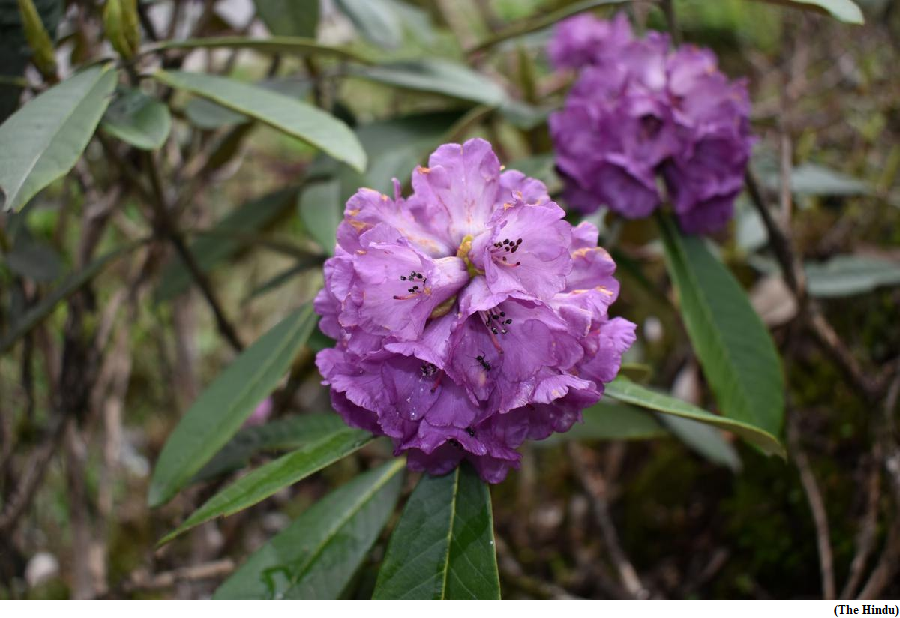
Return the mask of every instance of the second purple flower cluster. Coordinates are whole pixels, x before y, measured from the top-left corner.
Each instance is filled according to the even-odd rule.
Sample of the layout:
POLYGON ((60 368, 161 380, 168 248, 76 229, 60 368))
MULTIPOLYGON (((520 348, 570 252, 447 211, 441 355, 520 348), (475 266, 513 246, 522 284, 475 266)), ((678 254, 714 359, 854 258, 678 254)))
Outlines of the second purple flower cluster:
POLYGON ((576 68, 580 72, 563 109, 550 116, 550 129, 555 144, 557 167, 566 182, 565 200, 582 212, 593 212, 603 205, 629 218, 647 217, 662 203, 657 179, 662 177, 681 228, 688 233, 708 233, 721 229, 732 216, 734 200, 740 191, 754 138, 750 137, 749 120, 750 103, 744 81, 731 81, 718 70, 714 53, 685 44, 672 52, 668 35, 651 31, 643 38, 635 37, 624 14, 609 22, 585 14, 560 23, 549 48, 550 59, 557 68, 576 68))

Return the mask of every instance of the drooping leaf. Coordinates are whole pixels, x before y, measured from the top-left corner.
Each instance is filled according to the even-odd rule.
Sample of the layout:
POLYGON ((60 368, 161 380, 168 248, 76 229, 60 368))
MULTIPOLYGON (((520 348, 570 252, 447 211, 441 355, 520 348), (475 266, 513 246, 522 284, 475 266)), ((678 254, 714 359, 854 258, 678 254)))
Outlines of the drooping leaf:
POLYGON ((547 28, 571 16, 600 7, 626 3, 630 0, 584 0, 586 1, 572 3, 560 9, 526 19, 518 23, 512 24, 500 30, 467 51, 470 55, 486 50, 510 39, 547 28))
POLYGON ((320 245, 327 254, 332 255, 335 247, 337 227, 343 217, 343 208, 340 203, 341 193, 340 181, 333 178, 328 180, 310 184, 300 194, 298 202, 298 208, 301 220, 312 238, 320 245))
POLYGON ((442 111, 407 115, 378 121, 361 125, 357 129, 357 134, 367 153, 370 165, 366 175, 367 186, 384 193, 392 194, 392 178, 396 178, 403 183, 408 183, 413 169, 422 162, 423 158, 439 145, 449 129, 461 118, 462 114, 456 111, 442 111))
POLYGON ((862 12, 857 4, 851 0, 761 0, 769 3, 782 5, 801 9, 812 10, 823 13, 828 14, 837 19, 844 22, 854 24, 864 24, 864 18, 862 12))
POLYGON ((215 591, 214 599, 265 599, 278 598, 333 599, 340 595, 377 538, 394 508, 402 485, 404 461, 398 458, 363 474, 319 500, 255 553, 215 591))
POLYGON ((423 58, 414 60, 396 61, 358 69, 354 74, 368 80, 410 90, 438 94, 489 106, 499 106, 507 100, 507 95, 499 84, 461 64, 438 58, 423 58))
POLYGON ((148 501, 151 508, 165 503, 180 489, 227 443, 262 400, 272 391, 288 369, 296 354, 306 341, 317 321, 310 304, 291 313, 239 355, 197 399, 170 435, 157 461, 150 484, 148 501))
POLYGON ((291 37, 308 37, 315 40, 320 14, 320 5, 319 0, 254 0, 258 14, 272 35, 291 37))
POLYGON ((298 449, 260 467, 242 477, 208 500, 180 526, 161 540, 160 544, 166 543, 190 528, 216 517, 229 515, 254 505, 285 487, 293 484, 359 449, 373 438, 370 433, 344 426, 298 449))
POLYGON ((128 88, 122 90, 108 108, 101 122, 101 127, 110 134, 140 149, 149 150, 160 148, 168 136, 171 126, 171 117, 167 106, 161 102, 139 90, 128 88))
MULTIPOLYGON (((204 272, 208 272, 231 257, 246 245, 246 241, 239 237, 225 237, 225 233, 232 231, 245 233, 251 233, 265 228, 278 218, 292 203, 298 191, 297 187, 289 187, 265 195, 242 204, 213 227, 210 231, 214 233, 200 237, 190 244, 190 248, 200 269, 204 272), (221 236, 214 232, 223 232, 221 236)), ((189 289, 193 282, 193 278, 180 259, 175 257, 164 268, 154 296, 156 302, 167 302, 189 289)))
POLYGON ((638 440, 664 437, 670 435, 651 412, 637 407, 612 401, 605 397, 601 402, 583 411, 583 422, 574 424, 568 432, 561 434, 553 434, 547 439, 535 442, 538 447, 555 445, 568 440, 638 440))
POLYGON ((0 340, 0 354, 4 353, 10 349, 18 339, 27 334, 33 328, 51 314, 58 304, 79 290, 101 272, 105 267, 118 258, 144 243, 134 242, 108 253, 94 260, 81 270, 71 274, 50 293, 37 304, 29 309, 20 319, 16 321, 0 340))
POLYGON ((382 0, 335 0, 335 5, 340 12, 347 16, 359 33, 374 44, 380 47, 391 49, 399 47, 403 41, 403 25, 400 16, 391 4, 382 0))
MULTIPOLYGON (((812 163, 805 163, 792 169, 790 175, 791 190, 793 194, 800 196, 838 196, 845 197, 870 194, 873 189, 865 182, 829 168, 812 163)), ((777 170, 764 176, 766 189, 777 192, 780 188, 780 174, 777 170)))
POLYGON ((174 88, 181 89, 206 98, 240 113, 254 118, 272 127, 300 139, 363 172, 366 166, 366 155, 353 132, 343 122, 315 107, 270 90, 228 78, 206 74, 163 71, 158 71, 153 74, 156 79, 174 88))
POLYGON ((735 448, 727 441, 723 437, 719 430, 705 423, 691 419, 667 414, 658 414, 659 421, 665 426, 680 440, 691 449, 714 463, 725 466, 735 472, 740 471, 741 463, 740 458, 735 448))
POLYGON ((785 458, 784 448, 776 436, 750 424, 741 421, 712 414, 694 405, 673 397, 645 388, 620 377, 605 386, 605 395, 619 401, 643 408, 708 424, 731 432, 741 437, 767 454, 775 454, 785 458))
POLYGON ((20 234, 9 252, 2 256, 3 261, 12 272, 37 282, 48 282, 58 278, 62 271, 63 265, 58 253, 48 244, 28 237, 24 234, 20 234))
POLYGON ((262 451, 282 451, 298 449, 307 444, 344 427, 346 423, 337 414, 308 414, 278 419, 262 425, 243 428, 195 475, 193 481, 202 481, 239 468, 247 463, 252 455, 262 451))
POLYGON ((807 281, 807 291, 811 296, 828 298, 833 297, 845 297, 870 292, 880 286, 893 286, 900 285, 900 263, 893 261, 870 256, 858 255, 837 255, 823 263, 805 263, 804 268, 807 281))
POLYGON ((371 62, 369 58, 352 50, 343 47, 318 43, 314 38, 307 38, 299 36, 280 35, 267 38, 257 38, 233 36, 223 37, 207 37, 195 39, 185 39, 160 42, 147 47, 141 51, 145 52, 167 49, 246 49, 265 54, 275 54, 330 57, 367 64, 371 62))
POLYGON ((49 89, 17 111, 0 126, 0 144, 11 145, 0 148, 0 198, 4 209, 17 211, 39 191, 66 173, 74 166, 90 139, 109 102, 109 97, 116 83, 116 74, 111 65, 91 67, 49 89))
POLYGON ((499 580, 493 536, 493 523, 489 490, 469 464, 464 464, 443 477, 423 476, 410 497, 389 543, 387 552, 379 573, 374 593, 374 599, 500 599, 499 580))
POLYGON ((756 427, 774 436, 779 434, 784 414, 784 379, 780 359, 767 329, 750 304, 746 294, 728 270, 709 250, 702 238, 682 236, 670 216, 661 216, 659 220, 667 267, 678 295, 683 320, 697 356, 722 412, 725 416, 756 427))

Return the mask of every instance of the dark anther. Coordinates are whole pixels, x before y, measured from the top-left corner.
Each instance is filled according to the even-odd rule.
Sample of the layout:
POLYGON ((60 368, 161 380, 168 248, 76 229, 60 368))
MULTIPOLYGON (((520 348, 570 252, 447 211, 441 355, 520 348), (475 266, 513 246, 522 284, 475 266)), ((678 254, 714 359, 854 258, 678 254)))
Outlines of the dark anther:
POLYGON ((494 328, 491 329, 493 333, 493 334, 497 334, 498 333, 498 329, 494 327, 494 328))
POLYGON ((475 435, 475 430, 471 428, 467 428, 466 431, 466 432, 470 437, 474 437, 475 435))
POLYGON ((462 450, 462 447, 459 442, 455 439, 451 439, 447 442, 456 448, 462 450))
POLYGON ((408 291, 408 292, 413 293, 414 291, 414 289, 413 288, 409 288, 408 291))
POLYGON ((402 276, 401 275, 400 280, 403 281, 407 280, 407 277, 406 276, 402 276))
POLYGON ((517 261, 516 263, 516 267, 517 266, 521 265, 521 262, 517 261))
POLYGON ((505 319, 505 324, 509 325, 510 324, 512 323, 512 319, 507 319, 506 321, 505 319))
POLYGON ((512 246, 511 253, 515 253, 517 251, 518 247, 518 245, 512 246))
POLYGON ((506 245, 510 244, 510 243, 509 239, 505 239, 502 241, 504 245, 506 245))
POLYGON ((516 242, 517 245, 521 244, 523 241, 523 239, 522 238, 518 238, 516 242))
POLYGON ((502 317, 505 317, 506 316, 505 312, 501 311, 499 315, 502 317))

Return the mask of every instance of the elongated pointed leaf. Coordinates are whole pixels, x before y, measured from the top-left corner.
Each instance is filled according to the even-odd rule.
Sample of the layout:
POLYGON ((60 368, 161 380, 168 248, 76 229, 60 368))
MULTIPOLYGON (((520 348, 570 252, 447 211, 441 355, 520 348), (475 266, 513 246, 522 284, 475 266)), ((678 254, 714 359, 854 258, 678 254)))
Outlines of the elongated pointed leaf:
POLYGON ((205 480, 226 472, 233 471, 246 464, 251 456, 262 451, 282 451, 299 449, 347 425, 336 413, 308 414, 278 419, 262 425, 247 427, 239 431, 197 474, 193 480, 198 481, 205 480))
POLYGON ((254 0, 258 14, 272 35, 281 36, 309 37, 315 40, 320 14, 319 0, 254 0))
POLYGON ((214 496, 197 510, 180 526, 161 540, 160 544, 166 543, 190 528, 216 517, 229 515, 254 505, 285 487, 295 483, 357 450, 373 438, 370 433, 344 426, 303 447, 258 468, 236 481, 214 496))
POLYGON ((838 255, 823 263, 806 263, 805 270, 809 295, 816 297, 844 297, 869 292, 881 286, 893 286, 900 285, 900 262, 864 255, 838 255))
POLYGON ((167 106, 154 98, 137 89, 124 89, 108 108, 101 122, 101 127, 110 134, 140 149, 149 150, 160 148, 168 136, 171 126, 171 117, 167 106))
POLYGON ((692 419, 661 413, 657 415, 661 423, 665 426, 682 442, 691 449, 714 463, 727 467, 737 473, 741 467, 740 458, 734 446, 724 439, 720 431, 712 426, 692 419))
POLYGON ((225 77, 196 73, 157 71, 153 76, 158 80, 172 87, 196 94, 235 111, 254 118, 274 128, 300 139, 342 161, 361 172, 366 168, 366 155, 358 140, 346 124, 317 108, 279 93, 225 77))
POLYGON ((274 388, 287 371, 300 348, 305 344, 317 320, 310 304, 294 311, 242 353, 200 396, 187 412, 168 439, 156 464, 150 485, 148 499, 150 506, 157 506, 166 502, 193 477, 236 432, 257 406, 274 388))
POLYGON ((38 324, 51 314, 58 304, 73 294, 89 282, 113 261, 144 243, 134 242, 108 253, 94 260, 81 270, 71 274, 50 293, 36 305, 31 308, 18 320, 14 323, 10 329, 0 340, 0 354, 4 353, 10 349, 18 339, 25 335, 38 324))
POLYGON ((89 141, 109 102, 116 80, 116 73, 110 65, 94 67, 79 73, 46 91, 20 109, 0 126, 0 192, 0 199, 4 209, 18 211, 39 191, 72 169, 89 141))
POLYGON ((535 446, 541 447, 555 445, 568 440, 638 440, 665 437, 669 434, 652 413, 642 408, 613 401, 607 396, 599 403, 583 411, 583 421, 573 425, 569 431, 561 434, 554 434, 546 439, 535 442, 535 446))
POLYGON ((665 414, 699 421, 734 433, 757 447, 766 454, 776 454, 785 458, 785 449, 775 436, 752 425, 736 420, 712 414, 696 406, 681 400, 649 389, 633 383, 624 378, 620 377, 605 386, 605 396, 639 407, 657 411, 665 414))
POLYGON ((802 9, 812 10, 828 14, 841 21, 854 24, 864 24, 864 18, 862 12, 857 4, 851 0, 761 0, 773 4, 777 4, 802 9))
POLYGON ((506 101, 507 95, 500 85, 481 74, 474 71, 462 64, 436 58, 427 58, 414 60, 391 62, 375 66, 360 68, 356 73, 359 77, 380 83, 411 90, 438 94, 489 106, 498 106, 506 101))
POLYGON ((500 599, 499 580, 493 536, 493 521, 488 488, 468 464, 464 464, 445 476, 439 477, 423 476, 410 497, 392 537, 376 584, 374 599, 500 599))
POLYGON ((336 0, 335 4, 342 13, 347 16, 361 35, 376 45, 385 48, 395 48, 400 46, 403 41, 403 23, 399 14, 390 3, 379 0, 336 0))
POLYGON ((772 435, 779 435, 784 413, 784 382, 781 362, 768 331, 750 304, 746 294, 724 265, 710 252, 702 238, 682 236, 670 217, 660 217, 660 227, 665 249, 667 267, 679 297, 683 320, 705 375, 715 395, 723 415, 756 427, 772 435))
POLYGON ((320 182, 311 184, 304 189, 298 201, 298 208, 301 220, 312 238, 319 244, 326 253, 333 255, 336 242, 336 230, 343 217, 343 208, 341 202, 341 185, 339 180, 333 178, 320 182))
POLYGON ((155 51, 162 49, 249 49, 260 53, 302 55, 332 57, 364 63, 371 63, 370 59, 352 50, 346 48, 318 43, 314 38, 305 38, 297 36, 277 36, 264 38, 234 37, 211 37, 165 41, 147 47, 143 52, 155 51))
POLYGON ((278 598, 333 599, 340 595, 374 543, 394 509, 402 485, 404 460, 397 459, 361 475, 318 501, 254 554, 215 591, 214 599, 267 599, 278 598))

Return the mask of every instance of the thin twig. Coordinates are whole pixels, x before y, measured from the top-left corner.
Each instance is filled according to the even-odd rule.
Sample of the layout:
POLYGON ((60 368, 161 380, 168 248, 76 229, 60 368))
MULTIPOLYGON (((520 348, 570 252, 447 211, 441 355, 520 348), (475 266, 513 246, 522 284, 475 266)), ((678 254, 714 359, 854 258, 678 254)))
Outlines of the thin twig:
POLYGON ((603 535, 605 544, 623 585, 628 593, 635 599, 646 599, 650 597, 649 591, 641 581, 635 569, 623 550, 620 543, 609 509, 606 483, 597 469, 589 470, 582 447, 572 441, 568 446, 568 451, 577 477, 591 499, 596 519, 603 535))
POLYGON ((841 599, 853 599, 862 580, 866 564, 874 548, 876 539, 878 507, 880 495, 881 451, 880 444, 876 442, 870 464, 871 468, 866 486, 866 509, 861 522, 856 542, 857 550, 851 563, 848 578, 845 585, 840 594, 841 599))
POLYGON ((791 454, 800 474, 800 480, 812 512, 816 534, 824 599, 829 600, 834 599, 836 595, 833 561, 828 523, 823 499, 813 474, 808 460, 800 445, 799 433, 796 421, 792 415, 789 419, 787 432, 791 454))
POLYGON ((522 566, 513 555, 504 539, 498 535, 494 535, 497 551, 499 568, 505 579, 522 591, 544 599, 565 600, 579 599, 556 584, 527 575, 522 566))
POLYGON ((240 352, 244 347, 239 338, 236 331, 226 316, 222 307, 207 277, 200 267, 185 241, 183 236, 171 219, 169 213, 158 170, 152 156, 148 153, 145 158, 147 171, 150 178, 154 198, 151 203, 157 223, 161 231, 173 246, 197 285, 213 313, 218 329, 235 351, 240 352))
POLYGON ((179 583, 190 582, 219 578, 229 574, 235 569, 235 563, 227 558, 207 563, 191 566, 151 575, 145 571, 139 571, 133 574, 122 586, 123 592, 131 592, 143 590, 157 590, 169 588, 179 583))

